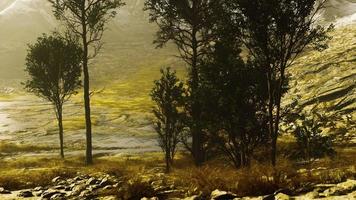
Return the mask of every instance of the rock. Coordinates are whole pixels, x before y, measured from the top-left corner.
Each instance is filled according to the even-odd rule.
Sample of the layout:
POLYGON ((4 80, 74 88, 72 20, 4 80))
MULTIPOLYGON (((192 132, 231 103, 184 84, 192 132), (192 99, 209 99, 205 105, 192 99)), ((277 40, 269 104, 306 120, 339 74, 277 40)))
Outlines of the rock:
POLYGON ((345 192, 350 192, 356 189, 356 180, 354 180, 348 179, 347 181, 337 184, 337 187, 343 188, 345 192))
POLYGON ((353 193, 348 194, 348 198, 349 197, 352 199, 356 199, 356 191, 351 192, 353 193))
POLYGON ((94 195, 89 191, 87 190, 83 190, 79 195, 80 198, 86 198, 94 195))
POLYGON ((86 189, 86 186, 84 185, 77 185, 72 188, 72 193, 71 191, 70 196, 76 196, 80 194, 81 194, 82 191, 86 189))
POLYGON ((52 179, 52 183, 54 183, 58 182, 61 178, 62 177, 58 176, 52 179))
POLYGON ((109 185, 106 186, 102 189, 104 190, 108 190, 113 189, 113 186, 109 185))
POLYGON ((263 200, 275 200, 275 198, 274 194, 270 194, 272 195, 267 195, 260 198, 263 200))
POLYGON ((275 200, 290 200, 290 199, 289 195, 287 195, 283 193, 279 193, 275 195, 275 200))
POLYGON ((99 184, 100 187, 104 187, 111 184, 111 182, 107 179, 109 178, 104 177, 106 178, 103 178, 99 184))
POLYGON ((288 189, 284 188, 280 188, 282 189, 278 189, 278 190, 274 192, 274 195, 276 195, 280 193, 287 194, 287 195, 291 195, 292 191, 288 189))
POLYGON ((42 198, 47 199, 52 199, 50 198, 56 194, 62 193, 60 191, 53 189, 48 189, 48 190, 43 192, 41 196, 42 198))
POLYGON ((140 199, 143 200, 159 200, 159 198, 158 197, 146 198, 148 197, 144 197, 140 199))
POLYGON ((67 187, 63 185, 56 185, 58 186, 54 186, 53 189, 59 190, 63 190, 67 187))
POLYGON ((20 191, 18 195, 18 197, 22 197, 26 198, 29 197, 33 197, 34 196, 32 192, 28 190, 24 190, 26 191, 20 191))
POLYGON ((63 193, 56 193, 58 194, 54 194, 50 199, 51 200, 65 200, 65 194, 63 193))
POLYGON ((97 189, 101 187, 98 185, 90 185, 87 189, 92 192, 97 189))
POLYGON ((323 196, 327 197, 332 196, 336 196, 343 195, 347 193, 343 188, 335 186, 336 187, 332 187, 328 189, 323 192, 323 196))
POLYGON ((44 190, 44 188, 39 186, 39 187, 34 188, 33 191, 39 191, 44 190))
POLYGON ((211 199, 214 200, 226 200, 233 199, 237 197, 237 195, 229 192, 223 191, 221 191, 217 189, 215 190, 211 193, 211 199))
POLYGON ((93 185, 97 183, 98 182, 95 178, 91 177, 93 178, 88 179, 86 182, 87 185, 93 185))
POLYGON ((308 199, 314 199, 319 197, 319 193, 317 191, 314 191, 310 192, 306 194, 305 193, 305 198, 308 199))
POLYGON ((184 198, 183 200, 202 200, 201 196, 197 195, 195 195, 193 196, 184 198))
POLYGON ((5 189, 2 187, 0 187, 0 194, 11 194, 11 192, 10 191, 5 189))
POLYGON ((117 197, 115 196, 107 196, 103 197, 99 197, 99 200, 117 200, 117 197))
POLYGON ((322 194, 322 196, 327 196, 325 197, 334 196, 345 195, 355 190, 356 190, 356 180, 354 180, 348 179, 347 181, 337 184, 336 185, 336 186, 331 187, 325 190, 322 194))
POLYGON ((78 176, 74 178, 73 179, 74 182, 77 182, 84 179, 79 176, 78 176))

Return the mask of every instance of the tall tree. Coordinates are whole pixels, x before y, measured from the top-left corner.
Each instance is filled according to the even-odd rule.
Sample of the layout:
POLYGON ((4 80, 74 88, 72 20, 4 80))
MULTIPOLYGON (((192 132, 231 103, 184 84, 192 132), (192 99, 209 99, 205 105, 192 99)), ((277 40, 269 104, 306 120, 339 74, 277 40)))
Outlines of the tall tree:
POLYGON ((268 87, 269 95, 268 101, 269 131, 271 142, 271 161, 274 166, 276 162, 277 139, 279 135, 279 125, 281 117, 281 99, 285 91, 286 75, 286 69, 292 66, 297 57, 309 47, 314 47, 318 50, 322 50, 328 47, 326 43, 329 38, 327 34, 333 26, 323 27, 317 24, 317 18, 318 14, 324 7, 326 0, 318 1, 320 0, 226 0, 233 4, 232 8, 240 11, 235 13, 242 16, 243 21, 241 25, 244 29, 243 42, 256 62, 263 66, 267 79, 266 83, 268 87))
POLYGON ((26 58, 26 70, 31 78, 25 84, 25 88, 29 91, 49 101, 53 104, 58 123, 60 144, 60 154, 63 159, 64 157, 63 130, 63 117, 62 113, 63 109, 63 104, 73 95, 77 93, 76 91, 81 85, 80 76, 81 78, 81 72, 82 50, 78 42, 69 38, 62 37, 57 33, 50 36, 44 35, 38 38, 36 43, 33 45, 29 45, 28 54, 26 58))
POLYGON ((102 38, 107 22, 116 15, 116 9, 124 5, 121 0, 49 0, 52 4, 54 9, 53 11, 56 18, 64 22, 72 33, 81 38, 81 42, 83 50, 83 56, 82 60, 84 79, 84 93, 85 111, 86 133, 86 164, 92 164, 92 126, 91 121, 90 98, 90 81, 88 65, 88 61, 97 55, 102 46, 102 38))
POLYGON ((159 29, 156 40, 154 42, 159 47, 163 47, 167 42, 172 41, 177 47, 180 53, 180 57, 185 63, 189 65, 189 79, 190 101, 188 108, 192 123, 189 123, 192 137, 192 153, 196 164, 199 165, 203 163, 204 159, 203 138, 203 134, 201 122, 201 110, 198 96, 200 83, 199 70, 200 61, 206 53, 206 47, 210 45, 213 40, 213 36, 209 28, 212 21, 211 8, 217 5, 218 1, 204 0, 146 0, 145 5, 145 10, 149 11, 150 15, 150 21, 157 23, 159 29))
POLYGON ((184 84, 177 77, 175 71, 171 71, 171 68, 161 70, 161 76, 160 80, 155 81, 155 85, 151 92, 151 96, 156 105, 153 111, 155 118, 154 125, 155 123, 155 129, 158 134, 158 140, 161 147, 165 153, 166 169, 167 174, 169 172, 175 156, 181 133, 184 127, 181 120, 182 116, 182 108, 184 104, 183 100, 184 88, 184 84))
POLYGON ((231 32, 231 25, 225 21, 220 27, 218 31, 219 39, 215 44, 212 52, 204 61, 204 66, 201 70, 203 100, 203 119, 208 125, 209 139, 209 143, 213 150, 217 149, 223 153, 237 168, 249 165, 253 153, 256 147, 263 144, 267 141, 268 137, 266 118, 267 87, 264 83, 266 78, 260 67, 249 61, 245 63, 241 56, 240 41, 234 36, 235 32, 231 32))

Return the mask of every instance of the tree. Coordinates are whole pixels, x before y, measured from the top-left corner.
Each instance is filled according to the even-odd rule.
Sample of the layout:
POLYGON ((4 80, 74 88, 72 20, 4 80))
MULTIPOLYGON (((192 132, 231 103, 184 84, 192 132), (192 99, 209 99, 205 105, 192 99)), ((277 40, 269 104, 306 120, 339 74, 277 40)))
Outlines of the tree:
POLYGON ((205 61, 204 67, 202 69, 202 75, 203 99, 205 99, 203 106, 204 120, 208 125, 209 139, 211 144, 217 146, 216 148, 222 152, 233 163, 236 168, 248 166, 254 151, 257 146, 266 142, 268 137, 267 133, 266 112, 267 88, 264 83, 265 77, 260 67, 255 65, 251 62, 245 63, 240 56, 241 51, 239 42, 231 38, 231 32, 225 32, 216 43, 212 54, 205 61))
POLYGON ((268 123, 271 142, 271 161, 274 166, 276 162, 277 139, 279 135, 279 125, 281 117, 281 99, 285 91, 286 75, 286 69, 292 66, 297 57, 309 47, 315 47, 318 51, 327 48, 326 42, 329 38, 326 34, 331 30, 332 26, 326 28, 317 24, 316 20, 318 13, 322 10, 326 0, 319 1, 315 0, 306 1, 304 0, 227 0, 235 6, 231 7, 240 10, 236 14, 242 16, 242 20, 241 26, 244 30, 242 40, 244 44, 256 62, 263 66, 267 78, 268 94, 268 112, 269 118, 268 123))
POLYGON ((92 126, 91 121, 90 98, 91 95, 90 90, 90 81, 88 65, 89 60, 94 58, 99 52, 102 46, 102 41, 101 41, 107 22, 116 15, 116 9, 124 5, 121 0, 49 0, 52 4, 54 9, 53 11, 56 18, 64 22, 67 26, 69 31, 70 31, 78 37, 81 38, 81 43, 83 50, 83 55, 82 60, 84 79, 84 95, 85 111, 86 133, 86 164, 92 164, 92 126))
POLYGON ((63 116, 62 114, 63 110, 63 104, 73 95, 77 93, 76 91, 81 85, 80 76, 81 78, 81 64, 83 52, 78 42, 67 37, 62 37, 57 32, 49 36, 45 35, 39 37, 34 45, 29 45, 28 54, 26 58, 26 70, 31 78, 25 84, 25 88, 29 91, 49 101, 53 104, 58 122, 60 145, 60 154, 63 159, 64 157, 63 130, 63 122, 62 124, 63 116))
POLYGON ((188 124, 192 137, 192 153, 196 164, 199 165, 203 163, 204 159, 203 138, 203 134, 201 122, 201 110, 199 100, 199 90, 200 84, 199 69, 200 61, 205 54, 207 49, 206 47, 210 45, 214 38, 209 29, 213 20, 211 11, 214 6, 218 5, 218 1, 202 0, 146 0, 144 9, 150 12, 150 22, 156 22, 159 28, 157 34, 157 38, 154 42, 159 47, 163 47, 168 41, 172 41, 177 47, 180 53, 180 57, 185 63, 189 65, 189 86, 190 100, 186 106, 192 122, 188 124))
POLYGON ((176 151, 177 145, 180 138, 180 134, 183 130, 184 126, 181 119, 182 118, 183 96, 184 91, 183 84, 176 76, 176 72, 171 72, 170 68, 165 69, 161 71, 162 76, 160 80, 155 81, 155 85, 151 93, 152 100, 157 104, 153 111, 156 119, 154 125, 155 123, 155 129, 159 136, 158 140, 160 145, 162 149, 165 153, 166 167, 166 171, 169 172, 170 171, 170 167, 173 162, 176 151))

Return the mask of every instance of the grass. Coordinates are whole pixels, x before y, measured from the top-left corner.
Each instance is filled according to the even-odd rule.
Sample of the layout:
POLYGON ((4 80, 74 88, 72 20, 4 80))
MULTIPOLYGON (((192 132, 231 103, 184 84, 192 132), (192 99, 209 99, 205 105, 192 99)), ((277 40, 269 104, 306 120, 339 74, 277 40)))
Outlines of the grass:
POLYGON ((5 153, 6 154, 17 153, 30 152, 35 153, 33 152, 46 151, 50 151, 54 149, 55 148, 47 146, 41 145, 34 145, 22 144, 10 143, 2 141, 0 141, 0 155, 5 153))
POLYGON ((77 172, 88 174, 106 173, 118 177, 122 182, 119 188, 108 191, 101 195, 107 195, 111 194, 128 199, 135 199, 145 196, 160 196, 154 186, 157 183, 161 186, 175 189, 180 192, 174 194, 175 197, 183 197, 201 193, 206 198, 213 190, 218 189, 234 192, 240 196, 261 195, 272 193, 278 189, 285 188, 294 191, 308 191, 310 185, 320 183, 337 183, 345 180, 348 178, 356 178, 355 159, 354 155, 355 149, 349 149, 345 150, 340 148, 338 156, 332 159, 322 159, 317 162, 301 165, 280 156, 277 167, 273 168, 267 161, 254 161, 251 167, 237 170, 233 167, 225 160, 221 158, 207 162, 203 167, 195 167, 193 162, 190 156, 183 153, 179 153, 176 158, 173 170, 170 174, 164 174, 164 162, 162 153, 150 153, 130 155, 125 155, 113 157, 96 157, 92 166, 84 166, 84 157, 71 157, 64 160, 52 157, 47 158, 43 157, 28 157, 9 160, 5 160, 1 163, 0 170, 0 187, 4 187, 13 190, 17 189, 30 188, 49 185, 55 176, 69 177, 77 176, 77 172), (305 171, 304 173, 297 173, 301 169, 305 171))

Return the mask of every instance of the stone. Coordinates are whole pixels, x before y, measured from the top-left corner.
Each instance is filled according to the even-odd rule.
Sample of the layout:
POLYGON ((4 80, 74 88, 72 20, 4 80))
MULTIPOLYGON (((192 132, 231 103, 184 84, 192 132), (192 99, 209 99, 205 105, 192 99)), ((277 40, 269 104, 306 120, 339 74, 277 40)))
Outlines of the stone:
POLYGON ((96 179, 92 177, 93 178, 88 179, 86 182, 87 185, 93 185, 97 183, 97 180, 96 179))
POLYGON ((323 196, 327 197, 332 196, 337 196, 346 194, 345 190, 343 188, 336 186, 334 187, 332 187, 328 189, 323 192, 323 196))
POLYGON ((82 191, 86 189, 86 186, 84 185, 77 185, 72 188, 72 193, 71 191, 69 195, 72 196, 76 196, 80 194, 81 194, 82 191))
POLYGON ((58 186, 54 186, 53 189, 62 190, 64 190, 66 187, 63 185, 56 185, 58 186))
POLYGON ((29 197, 33 197, 34 196, 32 192, 28 190, 23 190, 25 191, 20 191, 18 195, 18 197, 22 197, 26 198, 29 197))
POLYGON ((211 199, 214 200, 224 200, 233 199, 237 197, 237 195, 229 192, 223 191, 221 191, 217 189, 215 190, 211 193, 211 199))
POLYGON ((62 177, 58 176, 52 179, 52 183, 54 183, 58 182, 61 178, 62 177))
POLYGON ((113 189, 113 186, 109 185, 106 186, 102 189, 104 190, 108 190, 113 189))
POLYGON ((33 191, 39 191, 44 190, 44 188, 39 186, 39 187, 34 188, 33 191))
POLYGON ((195 195, 193 196, 184 198, 183 200, 202 200, 201 196, 197 195, 195 195))
POLYGON ((111 184, 111 182, 107 179, 109 178, 104 177, 106 178, 103 178, 99 184, 100 187, 104 187, 111 184))
POLYGON ((287 195, 283 193, 279 193, 275 195, 275 200, 290 200, 290 199, 289 195, 287 195))
POLYGON ((344 192, 349 192, 355 190, 356 188, 356 180, 354 180, 348 179, 347 181, 337 184, 337 187, 343 188, 346 191, 344 192))
POLYGON ((56 193, 58 194, 53 194, 55 195, 51 196, 50 200, 65 200, 65 194, 63 193, 56 193))
POLYGON ((2 187, 0 187, 0 194, 11 194, 11 192, 10 191, 5 189, 2 187))
POLYGON ((101 187, 98 185, 90 185, 87 189, 92 192, 93 191, 98 189, 99 188, 101 187))
POLYGON ((103 200, 117 200, 117 197, 115 196, 104 196, 106 197, 101 197, 98 199, 103 200))
POLYGON ((77 176, 74 178, 73 179, 74 182, 77 182, 84 179, 79 176, 77 176))
POLYGON ((93 195, 90 191, 86 190, 83 190, 79 195, 79 196, 82 200, 84 198, 92 197, 93 195))
POLYGON ((62 193, 60 191, 53 189, 48 189, 48 190, 43 192, 41 196, 41 197, 45 199, 49 199, 56 194, 62 193))
POLYGON ((305 194, 305 198, 308 199, 314 199, 319 197, 319 193, 318 192, 314 190, 315 191, 308 192, 310 193, 305 194))

